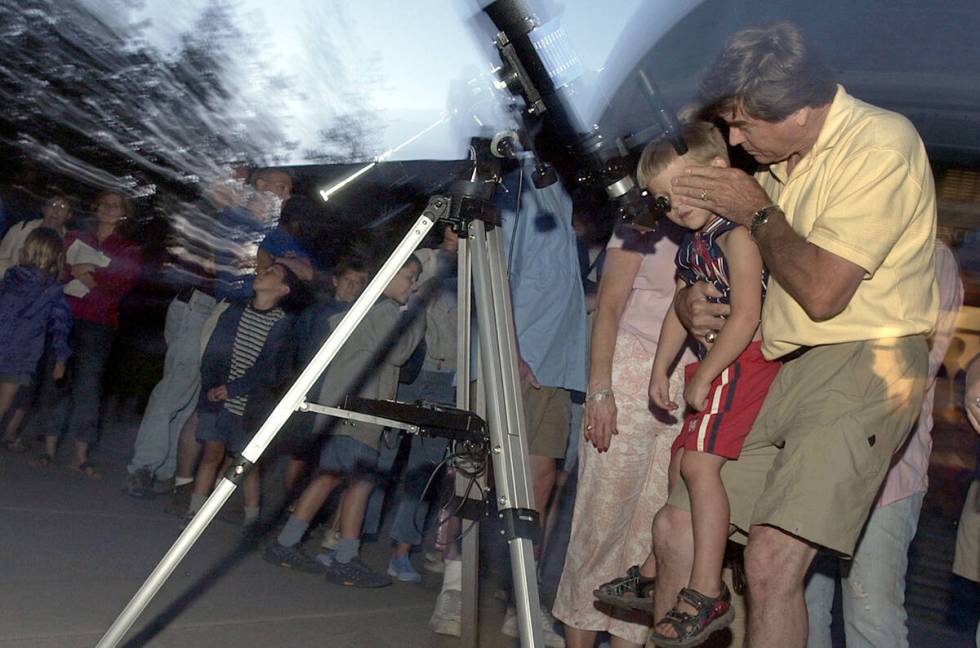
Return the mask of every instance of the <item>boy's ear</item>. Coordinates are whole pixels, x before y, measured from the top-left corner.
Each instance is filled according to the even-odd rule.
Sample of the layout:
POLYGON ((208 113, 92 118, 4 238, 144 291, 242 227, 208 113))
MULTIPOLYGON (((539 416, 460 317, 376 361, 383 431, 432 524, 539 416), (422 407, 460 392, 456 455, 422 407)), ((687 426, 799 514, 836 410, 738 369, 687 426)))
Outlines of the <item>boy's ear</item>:
POLYGON ((719 156, 715 156, 709 164, 709 166, 721 168, 725 168, 729 167, 728 162, 719 156))

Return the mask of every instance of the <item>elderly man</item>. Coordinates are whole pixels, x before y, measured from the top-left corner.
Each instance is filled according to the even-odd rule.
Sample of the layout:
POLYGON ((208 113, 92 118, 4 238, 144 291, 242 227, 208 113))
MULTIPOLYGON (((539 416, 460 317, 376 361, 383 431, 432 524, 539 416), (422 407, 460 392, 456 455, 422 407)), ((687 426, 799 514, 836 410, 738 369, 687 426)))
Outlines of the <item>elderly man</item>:
MULTIPOLYGON (((928 351, 926 337, 936 321, 938 300, 933 263, 936 210, 932 176, 922 141, 906 118, 851 98, 814 54, 797 27, 784 23, 735 33, 701 83, 709 111, 728 123, 730 144, 742 146, 763 168, 753 177, 735 169, 693 168, 673 182, 671 199, 675 204, 707 208, 749 228, 772 275, 762 317, 763 353, 784 363, 737 461, 728 462, 722 474, 731 504, 731 522, 747 544, 745 557, 749 596, 748 643, 754 647, 804 647, 808 634, 802 582, 818 550, 850 557, 896 450, 900 448, 919 411, 926 382, 928 351)), ((688 494, 680 482, 654 521, 654 550, 657 560, 656 619, 665 617, 690 573, 693 549, 688 494)), ((725 306, 707 303, 704 297, 716 295, 708 286, 694 285, 677 299, 678 314, 695 336, 709 342, 724 323, 725 306)), ((711 606, 695 611, 682 599, 673 610, 683 629, 711 624, 711 606)))

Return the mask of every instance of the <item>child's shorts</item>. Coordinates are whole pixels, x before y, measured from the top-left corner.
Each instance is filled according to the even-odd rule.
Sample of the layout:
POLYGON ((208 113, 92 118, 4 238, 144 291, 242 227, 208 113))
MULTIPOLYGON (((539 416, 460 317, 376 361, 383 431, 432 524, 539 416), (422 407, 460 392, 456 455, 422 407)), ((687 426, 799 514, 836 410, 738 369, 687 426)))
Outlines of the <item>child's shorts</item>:
POLYGON ((203 442, 220 442, 224 444, 227 452, 233 454, 241 452, 246 446, 250 436, 246 432, 243 421, 243 417, 236 415, 223 407, 216 411, 198 411, 198 425, 196 435, 197 440, 203 442))
POLYGON ((349 475, 356 478, 376 480, 383 476, 384 472, 379 464, 380 455, 379 450, 351 437, 338 434, 334 434, 327 437, 321 448, 319 468, 323 472, 349 475))
MULTIPOLYGON (((745 438, 749 433, 771 385, 781 366, 780 362, 766 360, 761 354, 761 341, 753 341, 740 356, 713 381, 707 397, 708 406, 704 412, 692 412, 685 417, 683 429, 672 446, 672 453, 682 448, 711 454, 731 459, 738 459, 745 438)), ((700 364, 696 362, 685 366, 685 385, 692 379, 700 364)))

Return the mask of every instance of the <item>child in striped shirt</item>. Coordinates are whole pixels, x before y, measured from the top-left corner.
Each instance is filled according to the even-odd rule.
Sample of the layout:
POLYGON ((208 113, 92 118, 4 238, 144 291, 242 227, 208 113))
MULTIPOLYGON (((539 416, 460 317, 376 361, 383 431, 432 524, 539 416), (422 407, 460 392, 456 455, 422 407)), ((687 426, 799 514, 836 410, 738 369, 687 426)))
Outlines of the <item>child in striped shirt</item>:
MULTIPOLYGON (((251 436, 243 423, 250 397, 273 388, 280 382, 279 375, 287 365, 285 355, 292 319, 281 306, 284 299, 301 291, 300 281, 289 268, 281 264, 275 264, 256 275, 252 283, 254 296, 247 304, 232 304, 220 317, 202 358, 202 379, 198 415, 197 439, 203 444, 203 453, 196 473, 192 497, 186 518, 192 517, 201 507, 212 489, 218 472, 227 456, 242 452, 251 436)), ((242 486, 245 505, 245 528, 255 522, 258 516, 260 490, 259 471, 256 465, 247 475, 242 486)))

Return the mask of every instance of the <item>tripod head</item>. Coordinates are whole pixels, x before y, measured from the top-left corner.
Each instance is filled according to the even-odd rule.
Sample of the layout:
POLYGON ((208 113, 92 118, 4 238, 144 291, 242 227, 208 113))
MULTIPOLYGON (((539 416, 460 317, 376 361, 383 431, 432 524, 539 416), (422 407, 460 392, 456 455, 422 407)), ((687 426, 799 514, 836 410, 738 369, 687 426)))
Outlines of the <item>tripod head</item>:
POLYGON ((443 216, 442 220, 450 224, 457 235, 467 236, 469 223, 475 220, 483 220, 490 228, 499 225, 499 213, 493 202, 495 190, 502 177, 503 160, 515 149, 517 136, 512 130, 496 135, 493 139, 476 137, 471 139, 469 149, 473 168, 470 178, 457 180, 451 185, 449 213, 443 216))

